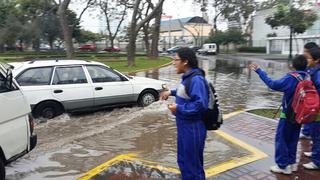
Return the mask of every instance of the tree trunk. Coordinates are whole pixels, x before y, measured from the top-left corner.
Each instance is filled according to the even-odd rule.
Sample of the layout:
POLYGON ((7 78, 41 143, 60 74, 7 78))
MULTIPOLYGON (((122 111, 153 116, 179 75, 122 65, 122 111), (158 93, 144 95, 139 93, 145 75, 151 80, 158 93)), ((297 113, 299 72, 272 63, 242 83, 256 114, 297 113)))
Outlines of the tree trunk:
POLYGON ((66 15, 66 11, 70 2, 70 0, 64 0, 59 6, 58 13, 59 17, 59 21, 62 28, 65 45, 66 46, 67 58, 71 59, 74 58, 74 51, 72 39, 72 32, 69 26, 66 15))
POLYGON ((127 53, 128 59, 128 66, 131 67, 135 66, 135 60, 134 62, 135 58, 136 46, 135 42, 136 40, 136 35, 132 34, 129 40, 129 43, 127 49, 128 55, 127 53))
POLYGON ((213 21, 214 29, 214 33, 217 33, 218 32, 217 25, 217 20, 218 16, 216 16, 213 21))
POLYGON ((114 46, 114 37, 110 36, 109 40, 110 40, 111 47, 113 48, 114 46))
POLYGON ((147 25, 145 26, 143 26, 144 37, 143 38, 145 45, 146 50, 146 54, 149 58, 151 55, 151 53, 149 39, 149 29, 148 31, 149 26, 147 25))
POLYGON ((130 29, 129 30, 129 43, 127 47, 127 50, 128 66, 131 67, 135 66, 135 61, 134 63, 135 58, 136 46, 136 37, 137 35, 135 30, 136 26, 136 22, 132 22, 131 25, 130 29))
POLYGON ((19 45, 18 49, 21 53, 23 50, 23 40, 20 39, 19 41, 19 45))
POLYGON ((39 38, 37 38, 33 40, 33 49, 35 49, 38 53, 40 50, 40 42, 39 38))
POLYGON ((149 56, 153 59, 158 59, 159 57, 159 52, 158 47, 160 32, 161 19, 162 11, 162 6, 159 10, 157 15, 156 16, 155 20, 153 33, 152 37, 151 52, 151 56, 149 56))
POLYGON ((129 44, 127 48, 128 52, 128 66, 130 67, 134 66, 134 59, 136 47, 135 40, 136 42, 136 37, 139 31, 143 25, 151 20, 155 16, 158 11, 159 8, 163 6, 163 4, 164 0, 159 0, 158 4, 156 6, 150 14, 145 18, 138 23, 136 18, 139 10, 139 7, 141 0, 135 0, 134 6, 133 9, 132 18, 129 33, 129 44))
POLYGON ((55 41, 51 38, 49 38, 49 45, 51 50, 53 50, 53 41, 55 41))
POLYGON ((0 44, 0 52, 4 52, 4 44, 0 44))

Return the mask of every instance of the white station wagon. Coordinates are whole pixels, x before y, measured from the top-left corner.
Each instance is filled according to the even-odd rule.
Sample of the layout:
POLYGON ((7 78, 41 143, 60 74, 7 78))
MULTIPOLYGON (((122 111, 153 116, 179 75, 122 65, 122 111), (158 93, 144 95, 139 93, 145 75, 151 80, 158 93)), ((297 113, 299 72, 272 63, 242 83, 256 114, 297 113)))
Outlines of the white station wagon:
POLYGON ((13 75, 30 103, 34 117, 52 118, 66 111, 69 112, 79 110, 127 104, 137 103, 142 106, 146 106, 159 99, 159 93, 166 88, 165 82, 148 78, 127 76, 99 62, 80 60, 36 60, 32 61, 9 63, 10 65, 14 66, 13 75))

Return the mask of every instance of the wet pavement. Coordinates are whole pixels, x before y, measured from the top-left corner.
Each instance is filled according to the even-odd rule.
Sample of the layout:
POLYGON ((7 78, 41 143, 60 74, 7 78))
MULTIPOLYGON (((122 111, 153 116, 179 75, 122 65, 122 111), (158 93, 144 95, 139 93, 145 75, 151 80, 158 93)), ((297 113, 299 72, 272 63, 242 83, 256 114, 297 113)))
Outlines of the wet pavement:
MULTIPOLYGON (((89 114, 75 115, 64 114, 45 123, 37 124, 36 129, 39 140, 37 147, 30 153, 18 160, 10 164, 7 168, 7 179, 31 179, 74 179, 91 169, 107 161, 120 154, 137 153, 144 159, 162 163, 169 167, 177 168, 176 159, 176 132, 174 119, 167 110, 165 102, 157 102, 146 108, 134 107, 123 108, 101 111, 89 114)), ((214 83, 219 95, 223 110, 226 113, 240 109, 258 107, 277 107, 280 103, 281 94, 273 92, 267 89, 257 76, 248 71, 247 66, 252 61, 238 60, 240 61, 216 60, 214 55, 208 59, 200 60, 200 65, 207 73, 207 78, 214 83)), ((207 167, 235 158, 242 157, 249 152, 212 133, 208 133, 205 151, 205 163, 207 167)), ((175 74, 174 67, 170 66, 155 70, 135 74, 138 75, 167 81, 170 87, 174 87, 179 83, 180 75, 175 74)), ((258 61, 273 78, 279 78, 288 71, 287 64, 267 61, 258 61)), ((173 98, 168 100, 172 102, 173 98)))
POLYGON ((275 131, 277 127, 277 120, 268 119, 248 113, 242 113, 232 117, 227 120, 222 129, 225 132, 253 146, 258 148, 267 154, 268 154, 268 158, 262 159, 246 165, 238 167, 220 174, 208 179, 221 180, 316 180, 320 179, 320 171, 314 170, 307 170, 303 168, 302 164, 310 162, 310 159, 304 156, 302 152, 310 151, 311 147, 309 140, 300 140, 298 146, 297 159, 298 165, 298 171, 293 173, 292 175, 286 175, 271 173, 269 169, 274 164, 274 145, 275 131))

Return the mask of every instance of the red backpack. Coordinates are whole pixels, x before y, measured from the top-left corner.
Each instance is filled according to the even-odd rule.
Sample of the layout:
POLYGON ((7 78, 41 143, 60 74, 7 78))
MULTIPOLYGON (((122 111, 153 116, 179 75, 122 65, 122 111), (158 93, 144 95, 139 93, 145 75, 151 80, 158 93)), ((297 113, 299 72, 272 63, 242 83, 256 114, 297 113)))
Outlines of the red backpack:
POLYGON ((295 121, 299 124, 303 124, 316 121, 319 110, 320 104, 319 99, 319 95, 312 81, 308 79, 303 79, 301 75, 297 73, 291 73, 289 74, 293 76, 299 81, 295 91, 291 106, 293 111, 295 115, 295 121))

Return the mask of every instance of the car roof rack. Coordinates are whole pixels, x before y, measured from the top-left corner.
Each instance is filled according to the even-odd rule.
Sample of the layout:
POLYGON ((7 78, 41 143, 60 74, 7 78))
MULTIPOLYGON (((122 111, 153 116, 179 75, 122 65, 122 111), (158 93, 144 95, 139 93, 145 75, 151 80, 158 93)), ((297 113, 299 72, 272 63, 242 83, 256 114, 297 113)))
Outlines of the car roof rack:
POLYGON ((59 59, 55 58, 51 58, 50 60, 50 58, 44 59, 35 58, 35 59, 30 60, 29 64, 32 64, 37 61, 51 61, 55 60, 55 62, 59 62, 59 59))

